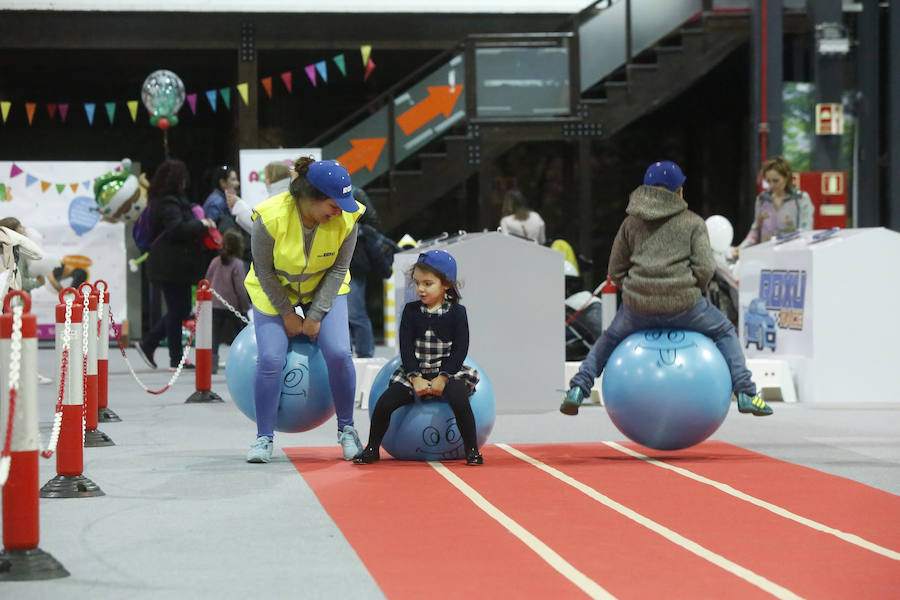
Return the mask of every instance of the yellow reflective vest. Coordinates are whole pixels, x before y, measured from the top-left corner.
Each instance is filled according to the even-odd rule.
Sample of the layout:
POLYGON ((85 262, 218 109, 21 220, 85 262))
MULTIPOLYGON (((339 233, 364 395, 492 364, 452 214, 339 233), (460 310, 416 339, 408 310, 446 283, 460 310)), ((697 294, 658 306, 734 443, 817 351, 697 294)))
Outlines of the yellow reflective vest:
MULTIPOLYGON (((358 203, 359 210, 353 213, 343 212, 326 223, 318 225, 309 253, 303 249, 303 230, 299 212, 294 199, 288 191, 264 201, 254 208, 253 220, 261 219, 263 224, 274 240, 273 256, 275 273, 292 304, 312 302, 318 284, 335 262, 339 249, 366 208, 358 203)), ((260 285, 253 264, 244 282, 253 305, 264 314, 274 315, 279 314, 260 285)), ((337 295, 343 295, 349 292, 350 275, 349 268, 337 295)))

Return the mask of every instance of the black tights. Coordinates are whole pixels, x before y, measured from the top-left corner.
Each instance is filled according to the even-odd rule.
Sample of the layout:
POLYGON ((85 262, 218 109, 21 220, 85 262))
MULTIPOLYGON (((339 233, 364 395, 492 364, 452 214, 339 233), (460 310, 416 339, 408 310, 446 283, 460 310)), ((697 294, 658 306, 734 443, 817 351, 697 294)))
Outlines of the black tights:
MULTIPOLYGON (((373 412, 370 427, 370 434, 367 448, 378 449, 389 426, 392 413, 398 408, 414 402, 415 394, 412 389, 400 383, 391 383, 387 389, 379 398, 373 412)), ((469 399, 469 387, 464 381, 450 379, 447 383, 442 394, 439 398, 450 405, 456 419, 457 425, 464 444, 466 453, 473 449, 477 449, 477 443, 475 422, 469 399)))

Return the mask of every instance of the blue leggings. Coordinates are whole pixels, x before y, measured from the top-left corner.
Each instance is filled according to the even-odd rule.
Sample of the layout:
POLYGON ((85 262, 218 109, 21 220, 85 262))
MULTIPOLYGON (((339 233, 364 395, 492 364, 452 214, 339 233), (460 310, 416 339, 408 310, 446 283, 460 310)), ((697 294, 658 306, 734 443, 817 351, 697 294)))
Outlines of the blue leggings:
MULTIPOLYGON (((281 392, 282 376, 288 345, 288 339, 281 316, 264 314, 254 307, 254 325, 259 353, 254 380, 254 395, 258 436, 274 436, 274 426, 281 392)), ((355 370, 351 354, 348 322, 347 295, 339 295, 335 299, 331 309, 322 320, 318 340, 327 368, 338 424, 338 432, 346 425, 353 425, 353 406, 356 383, 355 370)))

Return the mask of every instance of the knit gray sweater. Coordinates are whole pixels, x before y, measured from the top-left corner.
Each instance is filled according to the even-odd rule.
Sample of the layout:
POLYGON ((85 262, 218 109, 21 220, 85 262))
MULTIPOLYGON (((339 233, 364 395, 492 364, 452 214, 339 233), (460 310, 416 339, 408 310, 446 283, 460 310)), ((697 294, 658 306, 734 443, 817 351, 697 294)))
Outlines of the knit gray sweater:
POLYGON ((615 238, 609 261, 608 272, 612 280, 622 291, 624 305, 633 311, 656 314, 674 314, 691 308, 702 296, 715 270, 715 264, 705 223, 701 217, 687 209, 687 204, 682 197, 664 188, 641 185, 632 192, 626 211, 628 215, 623 222, 615 238))

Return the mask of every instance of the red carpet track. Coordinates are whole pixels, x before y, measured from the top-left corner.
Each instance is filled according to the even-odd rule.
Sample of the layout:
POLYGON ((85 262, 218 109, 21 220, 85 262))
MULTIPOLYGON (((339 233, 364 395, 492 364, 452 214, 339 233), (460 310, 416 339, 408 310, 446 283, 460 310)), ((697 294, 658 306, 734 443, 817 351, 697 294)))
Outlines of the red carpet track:
MULTIPOLYGON (((285 451, 389 598, 454 597, 584 597, 583 593, 458 491, 427 464, 386 460, 365 468, 334 459, 334 448, 292 448, 285 451)), ((706 485, 599 444, 515 445, 519 449, 638 512, 796 594, 810 598, 891 598, 900 582, 900 563, 784 518, 706 485)), ((594 581, 619 598, 769 597, 763 590, 684 549, 499 448, 487 446, 485 467, 471 468, 459 462, 444 463, 459 477, 594 581)), ((900 550, 900 498, 858 483, 773 459, 722 443, 712 442, 684 451, 663 453, 628 445, 637 451, 716 480, 811 519, 895 550, 900 550)))

